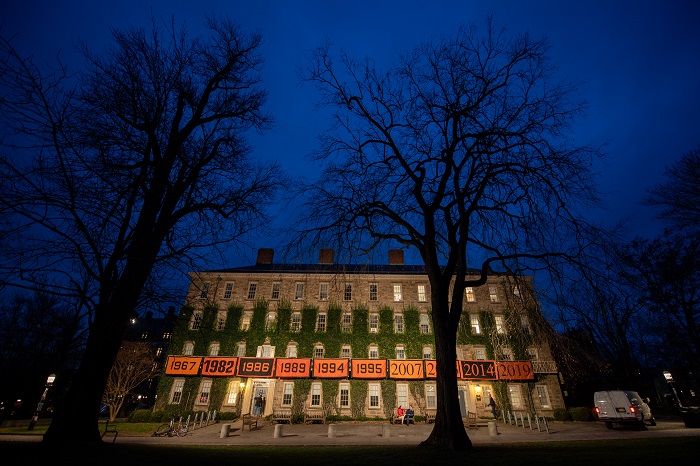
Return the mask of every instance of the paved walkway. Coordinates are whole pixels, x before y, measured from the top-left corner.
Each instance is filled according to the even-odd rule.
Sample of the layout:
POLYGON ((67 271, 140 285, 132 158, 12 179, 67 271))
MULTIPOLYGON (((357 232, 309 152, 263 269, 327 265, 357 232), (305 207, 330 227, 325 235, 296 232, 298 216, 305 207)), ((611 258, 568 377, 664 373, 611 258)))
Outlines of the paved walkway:
MULTIPOLYGON (((195 429, 183 437, 128 436, 119 434, 116 443, 216 445, 416 445, 427 438, 433 426, 422 424, 406 427, 400 425, 339 423, 332 426, 319 424, 307 425, 291 425, 283 424, 278 428, 268 423, 261 423, 257 429, 241 430, 241 421, 233 421, 228 437, 221 437, 223 422, 195 429)), ((542 425, 539 432, 536 426, 532 428, 510 425, 498 422, 496 435, 491 434, 487 426, 468 429, 468 434, 474 445, 503 444, 525 442, 551 442, 575 440, 593 441, 598 440, 692 436, 700 437, 700 429, 686 428, 682 422, 674 420, 662 420, 655 426, 643 431, 631 428, 617 427, 612 430, 606 428, 604 424, 596 422, 549 422, 547 432, 542 425)), ((22 441, 37 442, 41 440, 41 436, 0 435, 0 441, 22 441)))

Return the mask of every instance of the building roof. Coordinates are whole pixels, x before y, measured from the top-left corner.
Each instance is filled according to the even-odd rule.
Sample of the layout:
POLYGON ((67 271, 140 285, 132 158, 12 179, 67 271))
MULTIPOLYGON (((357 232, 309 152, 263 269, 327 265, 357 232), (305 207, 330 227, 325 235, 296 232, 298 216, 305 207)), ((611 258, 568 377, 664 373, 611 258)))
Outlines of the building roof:
MULTIPOLYGON (((370 264, 273 264, 258 264, 249 266, 212 270, 206 271, 210 273, 277 273, 334 274, 394 274, 417 275, 427 275, 425 265, 412 265, 398 264, 392 265, 370 264)), ((480 275, 481 271, 476 269, 468 269, 467 275, 480 275)))

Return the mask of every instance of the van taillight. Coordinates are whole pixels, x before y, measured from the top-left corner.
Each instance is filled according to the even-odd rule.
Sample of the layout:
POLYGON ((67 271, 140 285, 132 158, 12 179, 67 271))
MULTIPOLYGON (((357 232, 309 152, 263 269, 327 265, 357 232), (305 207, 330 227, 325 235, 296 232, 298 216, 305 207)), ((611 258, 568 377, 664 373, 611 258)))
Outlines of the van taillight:
POLYGON ((596 413, 596 414, 600 414, 600 410, 599 407, 595 407, 595 409, 594 409, 596 413))
POLYGON ((631 413, 636 413, 636 408, 634 406, 630 406, 630 408, 629 408, 631 413))

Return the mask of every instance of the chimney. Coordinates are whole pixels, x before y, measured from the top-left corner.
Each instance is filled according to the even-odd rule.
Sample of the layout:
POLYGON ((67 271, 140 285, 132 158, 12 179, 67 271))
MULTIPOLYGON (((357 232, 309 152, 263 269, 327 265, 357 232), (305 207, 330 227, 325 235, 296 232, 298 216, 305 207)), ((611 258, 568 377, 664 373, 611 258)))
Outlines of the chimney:
POLYGON ((397 249, 392 249, 394 250, 389 250, 389 265, 404 265, 404 254, 403 250, 397 249))
POLYGON ((256 263, 256 265, 267 264, 271 264, 273 259, 274 254, 274 250, 270 248, 260 248, 258 252, 256 263))
POLYGON ((334 262, 334 250, 332 249, 321 249, 319 255, 319 264, 333 264, 334 262))

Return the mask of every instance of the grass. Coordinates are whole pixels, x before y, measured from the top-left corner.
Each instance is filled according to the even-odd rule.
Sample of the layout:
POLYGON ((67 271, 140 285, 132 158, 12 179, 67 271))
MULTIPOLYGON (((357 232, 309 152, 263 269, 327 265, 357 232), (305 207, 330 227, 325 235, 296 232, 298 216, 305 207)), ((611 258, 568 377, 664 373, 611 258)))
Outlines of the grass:
POLYGON ((455 453, 418 446, 247 446, 178 446, 119 444, 74 448, 69 447, 59 450, 32 442, 0 442, 0 457, 6 465, 21 465, 42 463, 54 465, 68 465, 97 464, 101 466, 138 464, 161 465, 185 464, 210 465, 254 463, 262 465, 321 465, 335 466, 360 464, 366 466, 400 464, 452 465, 485 464, 492 466, 509 465, 562 465, 571 466, 597 464, 676 464, 681 460, 683 465, 696 456, 700 443, 700 437, 687 437, 623 440, 604 440, 592 442, 577 441, 533 444, 481 445, 469 452, 455 453))

